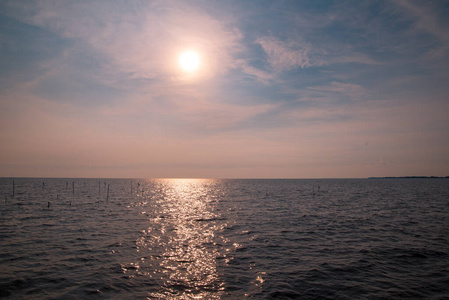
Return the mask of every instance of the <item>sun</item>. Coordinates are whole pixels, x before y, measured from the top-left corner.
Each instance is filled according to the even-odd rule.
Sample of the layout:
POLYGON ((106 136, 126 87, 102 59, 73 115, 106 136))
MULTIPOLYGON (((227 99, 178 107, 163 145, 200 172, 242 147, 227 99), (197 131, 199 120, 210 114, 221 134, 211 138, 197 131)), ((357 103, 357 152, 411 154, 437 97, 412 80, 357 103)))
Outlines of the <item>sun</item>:
POLYGON ((182 69, 187 72, 192 72, 197 70, 200 66, 200 57, 197 52, 190 50, 183 52, 179 57, 179 63, 182 69))

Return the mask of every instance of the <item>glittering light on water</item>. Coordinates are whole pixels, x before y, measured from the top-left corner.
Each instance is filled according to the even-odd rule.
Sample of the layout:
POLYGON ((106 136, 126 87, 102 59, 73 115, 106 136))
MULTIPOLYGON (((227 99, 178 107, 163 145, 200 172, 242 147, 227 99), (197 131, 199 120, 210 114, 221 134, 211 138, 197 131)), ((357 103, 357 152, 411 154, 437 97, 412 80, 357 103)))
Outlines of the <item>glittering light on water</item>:
MULTIPOLYGON (((143 260, 139 263, 151 263, 154 269, 153 273, 148 275, 158 281, 161 287, 160 291, 149 295, 151 297, 169 299, 219 299, 224 285, 217 272, 217 257, 224 257, 217 246, 216 239, 220 237, 220 233, 225 225, 217 221, 221 217, 214 211, 215 201, 212 195, 217 191, 213 180, 201 179, 164 179, 158 181, 159 196, 154 204, 158 209, 158 215, 149 219, 150 223, 149 227, 136 242, 139 249, 151 252, 155 254, 148 262, 143 260)), ((132 265, 138 270, 138 266, 132 265)))

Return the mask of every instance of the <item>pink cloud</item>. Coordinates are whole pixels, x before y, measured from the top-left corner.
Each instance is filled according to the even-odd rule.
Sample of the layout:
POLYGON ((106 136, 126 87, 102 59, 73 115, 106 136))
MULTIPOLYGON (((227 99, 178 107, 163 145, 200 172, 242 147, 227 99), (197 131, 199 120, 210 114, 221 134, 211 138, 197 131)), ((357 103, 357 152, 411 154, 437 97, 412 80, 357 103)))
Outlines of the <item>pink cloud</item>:
POLYGON ((127 74, 133 78, 159 78, 163 79, 176 78, 179 71, 177 60, 178 53, 187 48, 195 49, 200 53, 207 68, 203 72, 202 76, 209 77, 222 73, 232 66, 232 54, 239 49, 239 41, 242 35, 236 28, 229 27, 224 23, 182 2, 170 1, 172 2, 158 1, 139 5, 135 7, 116 5, 105 6, 99 3, 69 2, 71 3, 45 2, 40 2, 36 13, 29 21, 37 25, 45 27, 68 38, 74 39, 79 44, 74 47, 80 47, 87 45, 100 54, 108 56, 116 72, 127 74))

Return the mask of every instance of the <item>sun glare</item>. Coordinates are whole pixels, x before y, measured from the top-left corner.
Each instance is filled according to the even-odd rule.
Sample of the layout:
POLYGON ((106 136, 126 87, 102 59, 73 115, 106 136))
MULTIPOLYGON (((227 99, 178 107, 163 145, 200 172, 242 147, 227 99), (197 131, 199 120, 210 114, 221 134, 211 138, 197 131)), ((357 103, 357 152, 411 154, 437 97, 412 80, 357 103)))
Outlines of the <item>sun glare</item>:
POLYGON ((196 52, 192 51, 184 51, 179 57, 179 63, 181 67, 184 71, 191 72, 192 72, 198 69, 200 65, 200 58, 198 54, 196 52))

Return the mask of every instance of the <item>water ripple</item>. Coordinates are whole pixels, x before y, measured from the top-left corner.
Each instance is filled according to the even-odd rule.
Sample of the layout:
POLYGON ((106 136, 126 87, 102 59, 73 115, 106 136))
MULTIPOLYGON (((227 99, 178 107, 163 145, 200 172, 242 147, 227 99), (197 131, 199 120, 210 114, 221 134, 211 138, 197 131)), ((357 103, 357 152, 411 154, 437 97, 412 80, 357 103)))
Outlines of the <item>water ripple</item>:
POLYGON ((1 178, 0 189, 7 200, 1 205, 0 232, 0 297, 7 299, 83 299, 87 298, 114 299, 240 299, 245 298, 268 299, 382 299, 423 298, 442 299, 449 296, 449 253, 448 249, 449 239, 449 186, 445 179, 383 180, 224 180, 178 179, 139 180, 119 179, 15 179, 16 195, 11 197, 11 179, 1 178), (107 184, 111 193, 106 197, 107 184))

